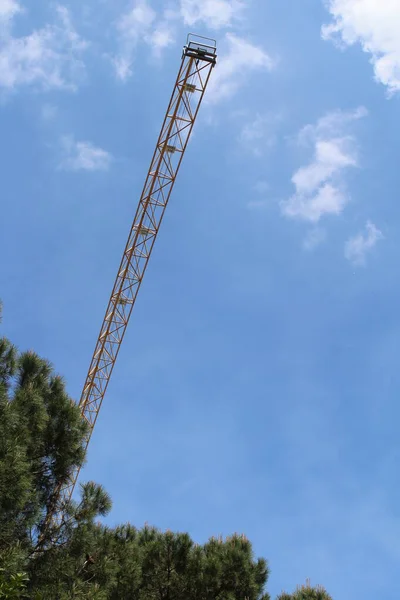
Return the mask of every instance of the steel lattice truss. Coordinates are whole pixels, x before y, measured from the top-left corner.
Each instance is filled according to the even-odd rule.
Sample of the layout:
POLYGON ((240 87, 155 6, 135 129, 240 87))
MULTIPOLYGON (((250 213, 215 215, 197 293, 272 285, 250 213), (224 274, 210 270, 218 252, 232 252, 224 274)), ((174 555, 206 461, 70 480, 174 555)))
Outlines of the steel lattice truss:
MULTIPOLYGON (((216 47, 214 41, 196 36, 189 36, 187 44, 184 48, 181 65, 140 199, 118 271, 89 369, 79 404, 82 416, 88 424, 88 433, 85 440, 86 450, 114 367, 129 320, 174 184, 212 69, 216 62, 216 47)), ((58 487, 53 507, 47 516, 46 522, 52 521, 55 526, 63 523, 64 511, 71 498, 79 473, 79 469, 72 473, 68 481, 58 487)))

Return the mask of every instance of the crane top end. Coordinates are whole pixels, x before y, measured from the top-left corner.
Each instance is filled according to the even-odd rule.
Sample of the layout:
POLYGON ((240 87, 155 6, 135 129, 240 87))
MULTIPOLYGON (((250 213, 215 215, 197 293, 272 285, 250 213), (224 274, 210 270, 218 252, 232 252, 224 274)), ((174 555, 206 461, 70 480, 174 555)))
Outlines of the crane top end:
POLYGON ((186 44, 183 50, 183 56, 190 57, 212 63, 213 67, 216 63, 217 54, 216 51, 216 40, 193 34, 188 34, 186 44))

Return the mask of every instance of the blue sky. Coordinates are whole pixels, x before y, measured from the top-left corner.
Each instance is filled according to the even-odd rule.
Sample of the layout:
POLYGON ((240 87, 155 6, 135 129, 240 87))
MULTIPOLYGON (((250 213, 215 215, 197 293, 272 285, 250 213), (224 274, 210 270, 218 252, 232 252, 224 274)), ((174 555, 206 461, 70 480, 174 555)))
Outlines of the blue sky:
POLYGON ((78 400, 152 152, 180 62, 181 48, 189 31, 217 38, 219 60, 182 167, 92 440, 83 478, 102 482, 114 498, 110 524, 125 521, 187 531, 200 543, 212 535, 244 531, 271 566, 269 589, 273 596, 306 580, 325 585, 335 600, 399 599, 398 565, 400 558, 398 404, 400 335, 398 265, 400 219, 399 186, 400 0, 241 0, 99 1, 0 0, 0 151, 2 187, 0 296, 4 304, 2 331, 23 349, 32 348, 50 359, 67 380, 69 393, 78 400))

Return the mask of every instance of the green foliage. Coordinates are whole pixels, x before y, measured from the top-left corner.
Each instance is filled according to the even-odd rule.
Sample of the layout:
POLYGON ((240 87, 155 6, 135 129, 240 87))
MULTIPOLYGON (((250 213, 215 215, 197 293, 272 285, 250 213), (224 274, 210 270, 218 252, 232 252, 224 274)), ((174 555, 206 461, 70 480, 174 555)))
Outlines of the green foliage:
POLYGON ((77 407, 67 395, 62 379, 54 374, 50 364, 32 352, 26 352, 19 355, 14 347, 5 339, 0 339, 0 491, 0 551, 17 540, 26 548, 30 547, 41 530, 44 519, 52 504, 57 483, 65 481, 73 468, 84 461, 84 446, 83 439, 86 429, 77 407))
POLYGON ((187 533, 162 532, 147 526, 139 530, 128 524, 111 529, 92 522, 86 522, 75 528, 67 545, 53 550, 38 558, 36 562, 36 571, 32 580, 33 587, 42 591, 43 597, 51 599, 69 593, 73 597, 79 597, 77 590, 98 590, 98 594, 105 593, 108 600, 132 599, 139 600, 188 600, 233 600, 245 598, 249 600, 268 600, 268 595, 263 595, 263 589, 269 573, 264 559, 254 560, 250 542, 238 535, 219 541, 212 540, 203 546, 196 546, 187 533))
MULTIPOLYGON (((148 526, 138 530, 130 524, 109 528, 96 521, 99 516, 104 516, 111 510, 111 498, 101 486, 91 481, 81 485, 79 501, 69 503, 64 524, 56 531, 44 530, 44 522, 53 505, 57 486, 66 480, 72 471, 83 463, 86 429, 77 406, 67 395, 63 380, 54 373, 50 363, 33 352, 18 353, 8 340, 0 338, 0 598, 28 598, 36 600, 269 600, 269 596, 264 590, 269 574, 266 560, 254 558, 251 544, 244 536, 234 535, 225 539, 212 538, 202 546, 196 545, 186 533, 163 532, 148 526), (38 544, 40 534, 49 542, 57 532, 57 543, 38 544)), ((332 600, 325 592, 301 588, 293 596, 284 595, 278 600, 332 600)))
POLYGON ((5 598, 3 599, 21 598, 25 597, 26 586, 28 579, 27 575, 23 569, 26 563, 24 554, 21 549, 18 543, 16 545, 5 550, 0 555, 0 585, 0 599, 5 598))
POLYGON ((8 340, 4 338, 0 338, 0 383, 6 384, 13 375, 15 374, 17 365, 17 354, 16 350, 13 346, 8 340))
POLYGON ((14 574, 7 576, 4 571, 4 569, 0 568, 0 598, 9 599, 16 598, 20 598, 24 597, 24 592, 26 588, 26 582, 28 579, 26 574, 22 572, 18 572, 14 574))
POLYGON ((325 589, 321 586, 311 587, 309 583, 308 584, 298 587, 292 595, 285 593, 281 594, 276 600, 332 600, 331 596, 327 593, 325 589))

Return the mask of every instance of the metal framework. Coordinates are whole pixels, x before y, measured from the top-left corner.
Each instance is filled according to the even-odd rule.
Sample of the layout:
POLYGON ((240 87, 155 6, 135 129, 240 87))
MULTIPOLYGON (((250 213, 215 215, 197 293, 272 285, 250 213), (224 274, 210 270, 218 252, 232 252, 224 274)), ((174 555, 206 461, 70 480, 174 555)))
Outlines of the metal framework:
MULTIPOLYGON (((216 44, 214 40, 189 34, 183 50, 182 61, 151 163, 124 251, 88 372, 79 404, 82 416, 88 424, 88 433, 85 440, 85 452, 89 443, 129 320, 174 184, 212 69, 216 63, 216 44)), ((80 470, 78 468, 56 491, 53 507, 47 516, 45 527, 51 521, 55 524, 62 525, 65 508, 71 498, 80 470)))

